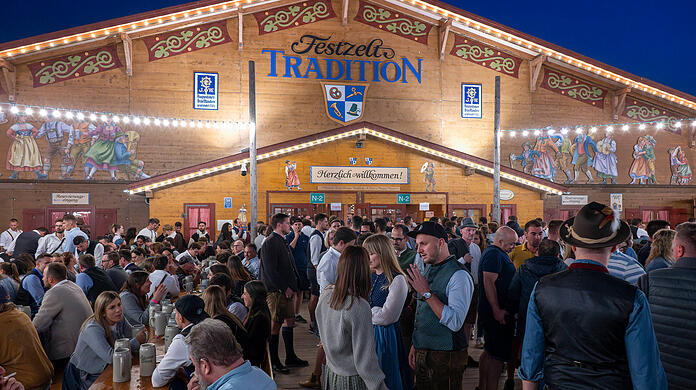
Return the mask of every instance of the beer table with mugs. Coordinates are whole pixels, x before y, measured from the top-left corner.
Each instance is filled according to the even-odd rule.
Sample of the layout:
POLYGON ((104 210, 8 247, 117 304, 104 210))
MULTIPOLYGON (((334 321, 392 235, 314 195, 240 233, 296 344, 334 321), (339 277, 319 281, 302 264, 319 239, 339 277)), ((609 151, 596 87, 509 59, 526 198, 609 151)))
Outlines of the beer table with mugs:
MULTIPOLYGON (((140 377, 139 350, 131 353, 132 364, 131 371, 131 380, 126 382, 116 383, 113 380, 113 365, 109 364, 90 388, 90 390, 108 390, 106 389, 123 390, 137 389, 139 390, 162 389, 168 389, 169 385, 162 387, 154 387, 151 383, 151 376, 145 377, 140 377)), ((155 345, 156 355, 161 358, 165 352, 164 337, 156 337, 154 328, 147 327, 148 331, 148 343, 152 343, 155 345)))

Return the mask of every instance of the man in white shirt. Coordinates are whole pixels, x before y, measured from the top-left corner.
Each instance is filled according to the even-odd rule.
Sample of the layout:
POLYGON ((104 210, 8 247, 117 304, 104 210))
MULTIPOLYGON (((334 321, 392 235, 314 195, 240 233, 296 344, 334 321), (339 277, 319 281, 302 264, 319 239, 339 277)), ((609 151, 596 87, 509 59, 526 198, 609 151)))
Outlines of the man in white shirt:
POLYGON ((48 234, 43 237, 39 239, 38 245, 36 253, 36 258, 40 255, 45 253, 52 254, 59 252, 64 244, 65 238, 64 231, 64 227, 62 219, 58 219, 55 223, 54 227, 55 229, 54 233, 48 234))
POLYGON ((357 236, 352 229, 345 227, 341 227, 336 232, 333 239, 331 248, 327 251, 321 259, 317 269, 317 277, 320 288, 320 293, 329 285, 336 283, 337 273, 337 266, 341 253, 345 247, 356 244, 355 243, 357 236))
POLYGON ((138 232, 137 236, 143 236, 149 238, 151 242, 155 242, 157 237, 157 230, 160 224, 159 219, 155 218, 150 218, 147 226, 138 232))
POLYGON ((198 264, 197 258, 198 254, 201 249, 201 245, 196 242, 194 242, 189 245, 189 249, 183 252, 176 257, 177 262, 181 265, 190 262, 194 264, 198 264))
POLYGON ((156 255, 153 261, 153 265, 155 269, 148 277, 151 283, 149 295, 152 295, 155 289, 160 283, 164 283, 167 288, 167 292, 170 298, 179 296, 180 290, 177 278, 169 273, 166 269, 169 262, 167 257, 162 255, 156 255))
POLYGON ((10 245, 23 231, 19 228, 19 224, 17 218, 12 218, 9 224, 9 228, 0 234, 0 247, 3 249, 9 249, 10 245))
POLYGON ((245 246, 244 253, 244 258, 242 261, 243 266, 247 269, 255 280, 259 279, 260 261, 257 255, 257 248, 254 243, 250 243, 245 246))
MULTIPOLYGON (((204 301, 200 297, 190 294, 182 297, 175 302, 175 318, 177 325, 181 332, 173 338, 171 343, 166 353, 152 374, 151 381, 153 387, 162 387, 168 385, 172 380, 181 381, 176 377, 177 371, 181 368, 189 375, 193 373, 194 368, 190 358, 189 346, 185 343, 185 338, 190 332, 193 326, 207 318, 204 301)), ((182 388, 186 388, 186 384, 181 382, 182 388)))

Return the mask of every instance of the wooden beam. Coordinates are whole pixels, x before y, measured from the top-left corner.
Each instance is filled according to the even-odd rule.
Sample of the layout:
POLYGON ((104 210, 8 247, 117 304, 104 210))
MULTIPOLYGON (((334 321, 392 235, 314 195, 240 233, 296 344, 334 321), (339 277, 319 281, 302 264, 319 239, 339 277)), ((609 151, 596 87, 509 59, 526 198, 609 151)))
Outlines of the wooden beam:
POLYGON ((447 19, 440 22, 439 29, 439 33, 440 55, 440 61, 443 61, 445 53, 448 35, 452 27, 453 19, 447 19))
POLYGON ((347 26, 348 20, 348 16, 349 0, 342 0, 342 24, 345 28, 347 26))
POLYGON ((2 69, 8 94, 8 100, 11 102, 15 102, 16 96, 16 73, 14 64, 4 59, 0 59, 0 69, 2 69))
POLYGON ((530 91, 531 93, 535 92, 537 83, 540 73, 542 66, 547 60, 547 55, 539 55, 533 59, 529 61, 530 67, 530 91))
POLYGON ((625 107, 625 103, 626 95, 630 92, 632 88, 628 87, 623 89, 612 92, 612 112, 614 120, 618 120, 619 116, 623 111, 625 107))
POLYGON ((126 61, 126 72, 127 76, 131 77, 133 73, 132 71, 133 55, 132 45, 132 41, 129 35, 123 32, 120 35, 124 48, 124 53, 126 61))
POLYGON ((4 69, 8 69, 10 72, 14 72, 15 70, 15 66, 10 62, 4 59, 0 59, 0 68, 4 69))
POLYGON ((243 19, 242 6, 240 3, 238 10, 237 16, 238 20, 238 49, 241 51, 243 48, 243 19))

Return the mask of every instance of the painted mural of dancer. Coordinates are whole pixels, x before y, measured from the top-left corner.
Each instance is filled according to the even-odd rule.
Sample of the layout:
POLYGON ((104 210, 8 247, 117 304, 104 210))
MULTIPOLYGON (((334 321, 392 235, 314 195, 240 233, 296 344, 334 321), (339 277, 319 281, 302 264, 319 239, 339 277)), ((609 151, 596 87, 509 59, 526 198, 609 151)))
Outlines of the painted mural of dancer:
POLYGON ((285 163, 286 164, 285 169, 285 185, 287 190, 291 190, 295 188, 300 191, 300 182, 299 177, 296 170, 297 166, 295 161, 286 160, 285 163))
POLYGON ((518 155, 518 154, 511 153, 509 156, 510 167, 514 169, 515 162, 519 161, 523 172, 526 173, 531 174, 534 163, 536 157, 538 157, 538 152, 535 151, 532 146, 530 142, 525 142, 522 146, 522 153, 518 155))
POLYGON ((108 170, 112 181, 118 180, 115 175, 119 165, 125 165, 122 159, 117 158, 116 151, 116 142, 117 134, 122 137, 125 136, 120 127, 112 121, 106 122, 99 126, 94 130, 90 132, 90 136, 97 138, 85 155, 85 164, 90 170, 86 180, 92 180, 94 175, 97 170, 108 170))
POLYGON ((12 141, 9 149, 7 155, 6 169, 14 172, 8 179, 17 179, 19 172, 36 172, 36 178, 40 179, 43 177, 40 171, 43 167, 41 154, 35 139, 39 131, 32 125, 26 122, 26 113, 18 113, 16 116, 17 122, 8 129, 6 134, 12 141))
POLYGON ((554 159, 551 154, 552 149, 556 155, 560 152, 552 140, 549 135, 543 135, 539 137, 538 136, 534 149, 538 154, 534 159, 534 162, 532 168, 532 175, 548 180, 553 182, 556 172, 554 166, 554 159))
POLYGON ((608 180, 610 180, 611 184, 616 184, 615 180, 618 175, 617 166, 617 159, 615 154, 616 150, 616 143, 611 133, 607 133, 604 139, 600 140, 597 144, 597 154, 596 152, 593 166, 597 172, 598 176, 603 179, 602 184, 608 184, 608 180))
POLYGON ((680 146, 678 146, 669 148, 668 152, 670 157, 671 174, 670 184, 688 185, 692 178, 692 171, 689 165, 686 155, 683 151, 680 146))
POLYGON ((421 168, 421 173, 425 174, 423 179, 426 184, 425 189, 426 192, 435 192, 436 181, 434 177, 435 170, 434 169, 434 162, 425 162, 421 168))
POLYGON ((559 151, 556 155, 555 163, 558 168, 563 171, 567 178, 565 182, 567 184, 573 183, 573 178, 571 170, 572 166, 571 161, 572 161, 571 150, 571 143, 569 138, 565 135, 552 135, 551 137, 555 142, 555 144, 559 151))
POLYGON ((84 173, 82 177, 86 180, 89 175, 90 167, 86 165, 86 153, 90 150, 92 143, 92 139, 90 133, 96 131, 96 126, 89 122, 84 121, 80 122, 74 122, 68 137, 68 142, 64 150, 65 154, 64 159, 67 165, 60 179, 71 179, 72 174, 81 157, 82 160, 84 173))
POLYGON ((61 121, 51 118, 43 123, 36 137, 37 139, 45 136, 48 143, 48 148, 43 159, 43 172, 40 178, 43 179, 47 179, 52 165, 52 162, 57 156, 63 164, 62 154, 61 152, 63 149, 62 145, 64 136, 68 136, 72 130, 73 127, 61 121))
POLYGON ((591 184, 593 181, 593 177, 590 169, 593 165, 593 156, 596 156, 597 152, 596 142, 590 136, 582 133, 577 135, 571 148, 573 155, 572 163, 574 166, 575 175, 574 182, 578 182, 580 172, 584 172, 588 179, 587 184, 591 184), (593 155, 590 155, 590 151, 592 151, 593 155))
POLYGON ((655 171, 655 156, 654 149, 656 142, 652 136, 648 135, 639 137, 633 152, 634 161, 631 166, 629 175, 632 179, 631 184, 636 184, 636 180, 641 184, 656 184, 655 171))

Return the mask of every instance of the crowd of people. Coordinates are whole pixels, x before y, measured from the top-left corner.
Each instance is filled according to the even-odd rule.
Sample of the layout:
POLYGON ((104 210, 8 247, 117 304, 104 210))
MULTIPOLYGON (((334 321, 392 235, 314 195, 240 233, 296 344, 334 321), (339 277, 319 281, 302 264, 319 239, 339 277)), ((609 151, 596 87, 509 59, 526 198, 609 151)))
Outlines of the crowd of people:
POLYGON ((161 226, 155 217, 141 230, 114 225, 109 235, 92 239, 76 217, 67 213, 50 232, 44 228, 22 233, 14 219, 0 238, 0 389, 46 389, 61 371, 63 389, 88 389, 112 362, 115 340, 127 338, 133 351, 146 341, 152 306, 173 300, 176 324, 179 330, 151 377, 152 385, 181 389, 277 388, 271 377, 310 364, 294 352, 295 330, 304 322, 319 341, 311 375, 299 385, 309 388, 342 389, 461 389, 464 370, 478 368, 478 390, 497 390, 505 372, 504 390, 513 389, 516 370, 525 389, 609 388, 614 389, 689 389, 696 383, 696 365, 691 346, 696 324, 696 221, 685 222, 672 229, 668 221, 623 221, 610 207, 592 202, 567 221, 534 219, 521 226, 513 215, 502 227, 484 218, 431 218, 418 224, 409 216, 402 220, 350 218, 346 220, 321 214, 308 217, 277 214, 258 226, 259 235, 252 239, 249 225, 226 223, 214 243, 204 221, 186 242, 179 223, 161 226), (473 346, 484 348, 478 362, 468 354, 473 346), (306 300, 309 318, 299 315, 306 300), (201 287, 199 294, 186 287, 190 283, 201 287), (281 361, 279 350, 281 337, 285 352, 281 361))

